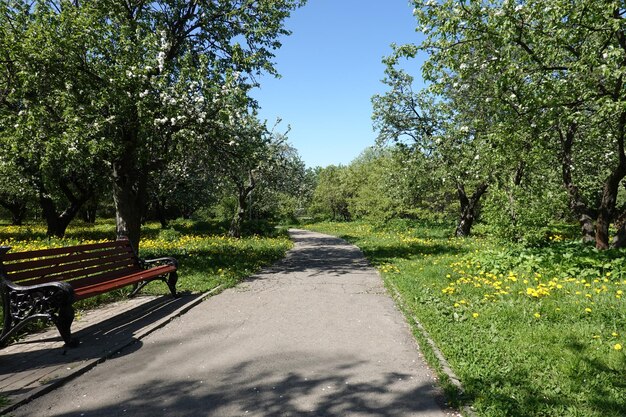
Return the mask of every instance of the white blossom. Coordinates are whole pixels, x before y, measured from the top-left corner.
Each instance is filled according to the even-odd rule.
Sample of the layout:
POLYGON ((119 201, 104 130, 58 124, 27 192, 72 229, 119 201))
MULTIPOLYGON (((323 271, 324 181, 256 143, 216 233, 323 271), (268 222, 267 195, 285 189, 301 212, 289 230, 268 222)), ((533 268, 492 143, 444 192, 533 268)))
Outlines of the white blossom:
POLYGON ((157 59, 159 70, 160 71, 162 72, 164 68, 165 58, 165 52, 161 51, 160 51, 157 56, 157 59))

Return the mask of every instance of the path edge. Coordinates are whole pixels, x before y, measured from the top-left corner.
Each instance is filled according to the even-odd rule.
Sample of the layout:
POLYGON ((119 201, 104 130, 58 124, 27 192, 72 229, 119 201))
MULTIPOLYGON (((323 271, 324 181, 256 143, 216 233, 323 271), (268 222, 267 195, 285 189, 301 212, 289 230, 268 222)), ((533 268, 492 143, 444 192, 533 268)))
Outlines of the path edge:
MULTIPOLYGON (((425 340, 436 359, 435 369, 437 373, 445 375, 450 384, 457 390, 459 397, 463 397, 464 391, 461 381, 452 369, 445 357, 422 323, 411 313, 395 284, 383 278, 383 280, 392 293, 392 296, 399 308, 410 321, 410 325, 418 331, 421 337, 425 340)), ((459 409, 466 417, 479 417, 471 406, 466 404, 459 405, 459 409)), ((415 341, 420 345, 419 339, 415 341)))

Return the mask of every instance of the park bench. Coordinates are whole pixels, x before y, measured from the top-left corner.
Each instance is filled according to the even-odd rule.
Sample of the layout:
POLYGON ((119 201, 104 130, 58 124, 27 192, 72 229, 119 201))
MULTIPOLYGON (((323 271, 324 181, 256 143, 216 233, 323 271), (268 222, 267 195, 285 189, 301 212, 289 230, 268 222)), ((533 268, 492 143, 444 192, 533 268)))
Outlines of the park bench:
POLYGON ((10 337, 31 321, 37 319, 49 319, 54 323, 67 347, 78 346, 78 341, 72 337, 70 328, 74 318, 74 310, 72 304, 77 301, 115 290, 130 285, 135 286, 130 296, 134 295, 149 282, 158 279, 166 282, 172 295, 176 298, 177 261, 170 257, 147 260, 140 259, 127 239, 122 239, 115 241, 58 248, 9 253, 10 247, 4 246, 0 247, 0 290, 3 304, 4 324, 0 338, 0 347, 4 346, 10 337))

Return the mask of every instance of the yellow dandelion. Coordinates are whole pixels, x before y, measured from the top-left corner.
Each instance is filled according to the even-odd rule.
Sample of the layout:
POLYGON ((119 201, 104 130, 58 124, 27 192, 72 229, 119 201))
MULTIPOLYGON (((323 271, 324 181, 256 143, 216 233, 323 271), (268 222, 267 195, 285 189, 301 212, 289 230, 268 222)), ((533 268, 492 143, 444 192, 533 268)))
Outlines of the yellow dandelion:
POLYGON ((472 314, 473 319, 474 318, 475 318, 479 317, 479 313, 475 312, 472 314))
POLYGON ((622 349, 622 345, 618 343, 614 345, 613 348, 614 350, 621 351, 622 349))

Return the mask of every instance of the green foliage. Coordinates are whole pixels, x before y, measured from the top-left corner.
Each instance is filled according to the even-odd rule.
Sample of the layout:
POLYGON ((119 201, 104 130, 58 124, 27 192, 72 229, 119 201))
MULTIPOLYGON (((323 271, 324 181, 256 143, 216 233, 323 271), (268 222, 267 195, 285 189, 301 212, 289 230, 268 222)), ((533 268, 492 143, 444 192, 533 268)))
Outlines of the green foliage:
POLYGON ((162 1, 143 3, 90 2, 22 1, 3 2, 0 6, 0 86, 0 139, 2 143, 0 159, 10 159, 21 169, 15 173, 29 180, 41 195, 58 195, 58 189, 74 204, 64 187, 72 184, 71 194, 99 187, 104 180, 112 187, 118 222, 118 232, 138 242, 141 217, 147 199, 165 212, 174 205, 186 216, 199 206, 199 198, 210 199, 214 194, 197 192, 223 180, 215 171, 206 174, 214 156, 238 143, 260 124, 252 110, 257 104, 247 94, 257 83, 255 77, 263 72, 276 75, 273 62, 274 50, 280 47, 279 37, 290 34, 282 24, 292 11, 305 3, 298 0, 256 0, 247 2, 208 2, 162 1), (182 198, 191 189, 195 198, 182 198))
POLYGON ((486 196, 481 207, 481 221, 483 225, 477 227, 483 231, 488 231, 491 236, 512 241, 537 242, 545 238, 545 227, 558 221, 566 221, 571 219, 566 192, 557 181, 550 183, 547 176, 543 176, 532 183, 525 183, 518 185, 511 183, 494 185, 486 196))
POLYGON ((354 190, 349 188, 347 180, 349 174, 345 166, 334 166, 332 165, 325 168, 320 169, 317 175, 317 183, 313 195, 311 204, 309 210, 313 217, 318 217, 322 219, 341 220, 349 220, 351 217, 348 207, 349 198, 353 195, 354 190))
MULTIPOLYGON (((570 209, 574 217, 596 217, 596 243, 600 249, 608 247, 608 227, 616 213, 615 197, 626 172, 624 142, 626 120, 623 104, 626 96, 621 77, 625 64, 623 9, 620 2, 591 3, 584 1, 512 1, 468 2, 449 0, 439 2, 416 0, 414 4, 418 27, 426 36, 419 49, 430 54, 423 68, 423 78, 430 83, 427 91, 437 97, 439 106, 450 106, 450 114, 472 134, 464 143, 480 158, 478 165, 500 177, 524 165, 530 175, 542 175, 551 164, 547 178, 559 177, 568 192, 570 209)), ((396 48, 395 57, 389 59, 389 79, 407 80, 396 68, 398 57, 415 57, 416 46, 396 48)), ((396 90, 407 82, 390 83, 396 90)), ((540 186, 534 185, 535 191, 542 191, 540 186)), ((401 98, 409 95, 396 93, 401 98)))
MULTIPOLYGON (((403 222, 392 229, 375 227, 363 222, 327 223, 308 226, 316 230, 341 236, 358 245, 382 275, 387 286, 398 290, 407 314, 418 319, 441 350, 463 384, 464 395, 455 397, 460 403, 470 405, 480 416, 555 416, 618 417, 626 414, 626 399, 623 395, 626 339, 626 312, 624 305, 626 252, 620 250, 600 251, 565 238, 575 232, 569 227, 547 230, 541 248, 487 240, 482 238, 450 239, 448 226, 403 222)), ((426 357, 436 361, 432 355, 426 357)))

